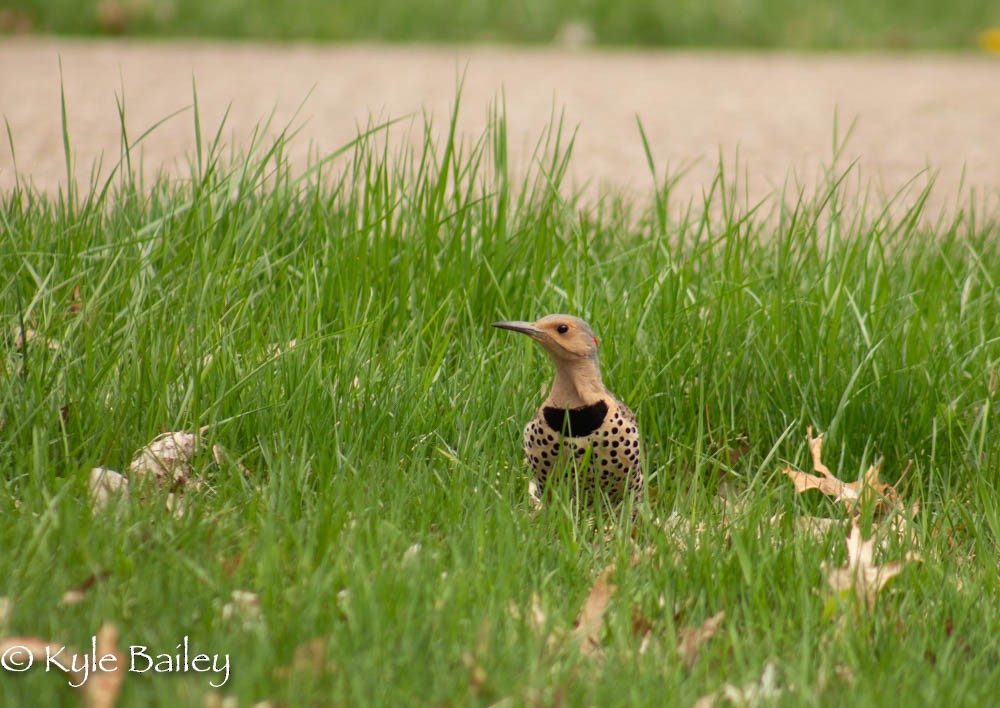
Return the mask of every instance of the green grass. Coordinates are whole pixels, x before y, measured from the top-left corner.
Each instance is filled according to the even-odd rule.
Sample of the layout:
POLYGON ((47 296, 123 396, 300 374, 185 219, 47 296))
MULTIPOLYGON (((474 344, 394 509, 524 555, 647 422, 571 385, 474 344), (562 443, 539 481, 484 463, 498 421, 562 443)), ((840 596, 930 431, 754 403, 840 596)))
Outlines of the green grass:
MULTIPOLYGON (((285 137, 229 164, 218 141, 201 130, 189 180, 141 184, 125 160, 108 185, 80 186, 70 200, 22 189, 3 195, 0 279, 0 594, 13 602, 5 634, 43 636, 83 648, 104 620, 118 624, 122 643, 169 653, 187 635, 196 651, 231 654, 232 676, 222 691, 246 705, 269 698, 289 705, 454 704, 690 705, 703 694, 756 679, 771 660, 788 704, 986 705, 1000 690, 1000 641, 997 377, 1000 366, 999 222, 961 197, 957 215, 937 221, 918 206, 882 214, 845 197, 834 169, 815 197, 778 196, 754 210, 739 205, 722 170, 702 206, 686 211, 671 205, 668 179, 642 205, 614 199, 582 203, 563 182, 573 140, 557 123, 542 136, 532 174, 516 182, 507 169, 504 113, 493 109, 491 127, 477 142, 429 142, 392 154, 378 130, 301 176, 284 160, 285 137), (548 361, 530 342, 489 329, 498 318, 531 318, 555 311, 577 312, 596 325, 607 383, 638 412, 646 445, 651 494, 634 528, 574 517, 558 499, 536 515, 528 502, 519 435, 551 373, 548 361), (847 521, 821 542, 800 536, 788 521, 811 513, 843 518, 845 512, 818 498, 796 496, 780 468, 789 462, 807 470, 806 426, 828 432, 824 459, 841 478, 851 479, 878 457, 890 482, 912 461, 902 496, 921 501, 915 548, 894 542, 878 561, 923 555, 882 591, 872 610, 830 593, 821 564, 842 565, 847 521), (159 432, 203 427, 250 470, 197 458, 209 487, 185 493, 187 513, 177 520, 163 510, 163 491, 128 498, 121 513, 91 513, 85 492, 91 466, 125 470, 134 452, 159 432), (568 633, 599 571, 614 561, 617 592, 607 609, 599 658, 582 655, 568 633), (689 669, 676 656, 677 632, 724 609, 727 618, 689 669), (220 617, 234 589, 259 593, 262 620, 247 626, 220 617), (317 638, 328 648, 326 669, 281 675, 299 645, 317 638), (703 533, 666 534, 650 520, 672 514, 706 525, 703 533), (96 573, 101 577, 80 604, 60 606, 61 594, 96 573), (535 593, 546 616, 540 628, 525 617, 535 593), (728 455, 745 434, 751 447, 734 465, 728 455), (715 499, 722 487, 739 498, 735 512, 715 499), (35 329, 40 339, 17 345, 21 328, 35 329), (634 625, 652 628, 645 652, 634 625), (633 566, 628 561, 636 548, 653 550, 633 566)), ((201 704, 210 676, 129 674, 124 704, 201 704)), ((64 678, 38 671, 0 674, 0 704, 71 702, 64 678)))
POLYGON ((9 25, 25 25, 38 31, 77 34, 127 33, 148 36, 176 36, 286 39, 549 43, 559 36, 566 23, 583 23, 597 43, 613 45, 889 49, 973 47, 978 33, 1000 23, 1000 10, 994 0, 959 0, 947 4, 930 0, 827 0, 805 3, 788 0, 738 1, 595 0, 584 4, 562 0, 520 0, 512 3, 495 0, 385 0, 376 6, 357 0, 333 2, 303 0, 293 3, 275 3, 268 0, 231 0, 212 3, 182 0, 12 0, 9 25))

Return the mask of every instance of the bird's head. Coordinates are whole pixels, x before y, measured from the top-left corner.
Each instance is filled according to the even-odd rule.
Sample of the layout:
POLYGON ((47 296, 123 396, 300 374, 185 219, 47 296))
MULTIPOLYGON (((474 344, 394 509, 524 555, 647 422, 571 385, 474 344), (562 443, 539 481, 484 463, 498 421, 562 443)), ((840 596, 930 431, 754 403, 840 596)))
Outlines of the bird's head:
POLYGON ((540 344, 557 364, 589 359, 597 360, 598 341, 588 323, 578 317, 562 314, 555 314, 546 316, 534 322, 520 321, 502 321, 493 323, 494 327, 505 329, 526 334, 540 344))

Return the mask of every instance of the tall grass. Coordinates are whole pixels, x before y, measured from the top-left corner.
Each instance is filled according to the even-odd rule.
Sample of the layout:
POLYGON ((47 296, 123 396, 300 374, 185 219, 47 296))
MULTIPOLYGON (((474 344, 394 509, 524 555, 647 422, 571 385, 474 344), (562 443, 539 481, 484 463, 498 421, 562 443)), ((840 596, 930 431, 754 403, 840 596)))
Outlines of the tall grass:
MULTIPOLYGON (((558 120, 542 135, 530 173, 515 181, 507 165, 504 111, 494 107, 486 134, 463 139, 450 115, 446 137, 391 151, 382 125, 301 175, 285 159, 288 131, 271 143, 259 136, 244 158, 229 163, 217 132, 199 135, 188 179, 139 184, 129 142, 111 180, 53 197, 23 187, 3 196, 0 242, 0 480, 0 593, 14 602, 6 633, 52 637, 83 647, 104 619, 118 623, 123 645, 144 644, 170 653, 185 634, 201 651, 232 654, 232 678, 222 691, 244 702, 363 704, 461 703, 688 704, 723 685, 753 680, 774 660, 785 699, 798 703, 982 703, 998 687, 997 498, 1000 259, 996 215, 964 207, 946 220, 932 220, 921 206, 877 214, 844 197, 836 167, 816 194, 742 208, 721 170, 702 209, 672 214, 668 179, 647 206, 613 198, 584 203, 564 182, 573 136, 558 120), (528 343, 494 335, 487 323, 501 317, 531 318, 553 311, 577 312, 596 326, 607 383, 637 411, 646 444, 651 492, 635 528, 619 525, 604 534, 554 504, 536 515, 528 503, 519 434, 551 372, 546 358, 528 343), (815 542, 771 516, 844 515, 825 501, 795 496, 780 466, 808 467, 805 429, 826 430, 825 460, 841 479, 852 479, 878 457, 889 482, 910 465, 903 494, 922 503, 916 525, 923 564, 913 564, 882 593, 874 609, 848 608, 824 586, 822 563, 843 563, 841 531, 815 542), (91 512, 84 489, 91 466, 125 469, 133 452, 161 431, 204 427, 249 469, 198 459, 209 486, 187 491, 184 517, 166 514, 159 498, 131 499, 120 514, 91 512), (616 559, 618 592, 609 605, 598 658, 582 655, 567 635, 597 571, 616 559), (688 668, 675 655, 677 631, 720 610, 728 613, 722 631, 688 668), (236 588, 260 594, 260 621, 223 620, 222 607, 236 588), (296 647, 318 637, 328 654, 319 667, 288 671, 296 647), (652 521, 675 512, 705 526, 703 534, 677 539, 652 521), (60 605, 62 593, 94 574, 99 579, 80 604, 60 605), (537 628, 528 616, 534 593, 545 617, 537 628), (717 502, 719 490, 738 502, 736 511, 717 502), (637 627, 649 626, 651 639, 643 652, 637 627), (635 545, 654 551, 630 566, 635 545)), ((205 675, 127 676, 128 702, 201 701, 208 688, 205 675)), ((2 703, 66 701, 70 691, 58 677, 36 671, 0 676, 2 703)))

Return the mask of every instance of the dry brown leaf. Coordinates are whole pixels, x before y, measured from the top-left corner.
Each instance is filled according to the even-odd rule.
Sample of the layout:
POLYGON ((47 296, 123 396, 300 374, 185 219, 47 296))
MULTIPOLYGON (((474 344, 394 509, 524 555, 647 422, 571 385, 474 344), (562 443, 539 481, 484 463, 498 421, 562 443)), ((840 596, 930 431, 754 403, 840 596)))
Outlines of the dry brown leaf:
POLYGON ((530 615, 533 626, 537 629, 541 629, 545 626, 546 616, 542 608, 540 598, 537 593, 533 593, 531 599, 530 615))
POLYGON ((462 653, 461 658, 463 665, 468 669, 470 678, 470 686, 476 694, 481 694, 487 686, 488 675, 479 658, 487 655, 490 625, 488 618, 484 617, 481 621, 474 652, 467 650, 462 653))
POLYGON ((44 338, 35 329, 27 328, 15 327, 13 340, 15 348, 23 348, 25 344, 42 343, 50 349, 57 350, 61 348, 57 341, 44 338))
POLYGON ((63 606, 69 606, 77 604, 84 600, 87 592, 92 588, 100 581, 108 577, 109 573, 102 570, 87 577, 79 584, 63 593, 59 604, 63 606))
POLYGON ((45 666, 45 659, 50 646, 52 654, 59 651, 63 646, 55 642, 50 642, 36 636, 12 636, 0 638, 0 654, 4 659, 3 668, 9 672, 17 672, 24 671, 34 665, 38 665, 38 659, 43 660, 41 665, 45 666))
POLYGON ((266 350, 268 355, 273 358, 278 358, 284 354, 284 353, 293 349, 297 346, 297 339, 292 339, 283 348, 281 344, 273 343, 268 345, 266 350))
MULTIPOLYGON (((815 540, 820 541, 825 541, 831 530, 840 526, 843 520, 824 517, 808 516, 801 516, 793 519, 793 528, 796 534, 810 537, 815 540)), ((784 517, 784 513, 780 513, 769 518, 772 526, 779 526, 783 521, 784 517)))
POLYGON ((105 623, 99 630, 95 638, 94 656, 89 658, 95 665, 75 670, 80 654, 62 643, 49 641, 36 636, 17 636, 0 638, 0 654, 4 659, 4 668, 9 671, 20 672, 40 665, 47 672, 52 668, 65 671, 71 685, 79 691, 84 704, 88 708, 112 708, 116 703, 125 675, 125 658, 117 646, 117 630, 114 624, 105 623))
POLYGON ((883 512, 900 509, 895 488, 889 484, 880 482, 879 475, 880 468, 878 464, 870 466, 858 481, 846 483, 837 478, 821 460, 823 434, 812 438, 812 427, 807 428, 808 442, 814 469, 819 476, 786 467, 780 471, 790 478, 798 494, 811 489, 815 489, 841 503, 851 512, 858 511, 858 502, 871 499, 876 512, 883 512))
POLYGON ((128 479, 116 471, 100 467, 96 467, 91 470, 88 486, 88 493, 91 499, 91 508, 95 513, 104 510, 108 506, 112 499, 128 489, 128 479))
POLYGON ((667 520, 653 519, 653 525, 662 529, 673 543, 675 548, 682 551, 691 550, 698 550, 701 546, 702 538, 707 530, 704 522, 696 523, 683 516, 676 511, 672 511, 667 520))
POLYGON ((217 691, 213 691, 205 694, 202 704, 202 708, 239 708, 239 700, 236 696, 224 695, 217 691))
POLYGON ((840 568, 826 569, 828 582, 834 591, 843 592, 853 589, 859 599, 864 600, 868 606, 872 605, 878 592, 894 577, 902 571, 905 562, 919 560, 919 556, 913 553, 907 553, 905 561, 896 561, 878 567, 873 563, 874 537, 863 541, 859 526, 854 524, 846 543, 848 555, 847 566, 840 568))
POLYGON ((236 465, 244 477, 248 479, 252 477, 252 472, 248 467, 238 460, 225 448, 220 444, 213 444, 211 451, 214 460, 219 467, 223 467, 227 463, 236 465))
POLYGON ((777 675, 776 664, 770 660, 765 666, 761 676, 758 680, 740 687, 727 683, 721 689, 701 697, 694 704, 694 708, 712 708, 720 697, 729 703, 736 706, 757 706, 776 701, 782 695, 782 689, 777 686, 777 675))
POLYGON ((84 705, 90 708, 112 708, 117 701, 125 676, 125 657, 118 647, 118 630, 113 623, 104 623, 96 634, 96 656, 101 658, 101 669, 91 673, 82 684, 81 689, 84 705), (115 657, 114 663, 106 661, 108 655, 115 657), (102 667, 110 663, 113 668, 105 671, 102 667))
MULTIPOLYGON (((533 593, 530 600, 530 606, 527 617, 534 629, 539 630, 543 628, 545 624, 546 616, 542 608, 540 598, 537 593, 533 593)), ((526 616, 521 610, 520 606, 512 600, 508 605, 508 614, 514 619, 520 621, 526 616)))
POLYGON ((224 621, 240 621, 244 629, 251 629, 261 621, 261 613, 258 594, 249 591, 235 590, 231 594, 231 601, 223 606, 221 616, 224 621))
POLYGON ((638 653, 640 656, 645 654, 651 643, 654 625, 650 619, 637 608, 634 608, 632 614, 632 632, 634 637, 638 637, 640 641, 638 649, 638 653))
POLYGON ((533 480, 529 480, 528 501, 531 512, 536 512, 542 509, 544 505, 541 498, 537 484, 533 480))
POLYGON ((316 675, 320 675, 333 668, 333 664, 327 661, 328 643, 326 638, 318 637, 300 644, 295 648, 291 665, 277 667, 274 671, 274 676, 279 679, 287 679, 295 673, 304 673, 316 675))
POLYGON ((190 480, 192 473, 191 462, 201 442, 202 433, 168 432, 160 435, 137 452, 130 464, 129 471, 140 479, 151 478, 161 482, 167 482, 173 487, 182 487, 190 480))
POLYGON ((0 597, 0 637, 5 633, 11 615, 13 605, 11 600, 7 597, 0 597))
POLYGON ((584 654, 593 654, 598 647, 600 634, 603 624, 603 618, 609 602, 618 587, 609 582, 609 578, 614 569, 614 563, 604 569, 591 589, 582 607, 577 619, 573 635, 584 654))
POLYGON ((81 293, 81 288, 79 284, 74 287, 71 304, 70 304, 68 309, 71 314, 78 314, 80 311, 82 306, 81 293))
POLYGON ((694 664, 701 646, 712 638, 718 630, 725 616, 724 609, 709 617, 698 628, 684 628, 680 631, 677 650, 680 657, 687 667, 691 668, 694 664))

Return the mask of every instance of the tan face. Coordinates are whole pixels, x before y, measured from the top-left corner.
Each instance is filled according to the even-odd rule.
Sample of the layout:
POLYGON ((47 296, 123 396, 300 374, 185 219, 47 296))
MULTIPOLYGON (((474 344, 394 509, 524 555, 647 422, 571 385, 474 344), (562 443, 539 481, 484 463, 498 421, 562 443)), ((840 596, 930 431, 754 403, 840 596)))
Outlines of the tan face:
POLYGON ((568 315, 557 314, 544 317, 535 322, 513 321, 495 322, 493 326, 523 333, 533 338, 546 349, 553 358, 563 360, 593 358, 597 356, 598 342, 589 325, 582 319, 568 315))

